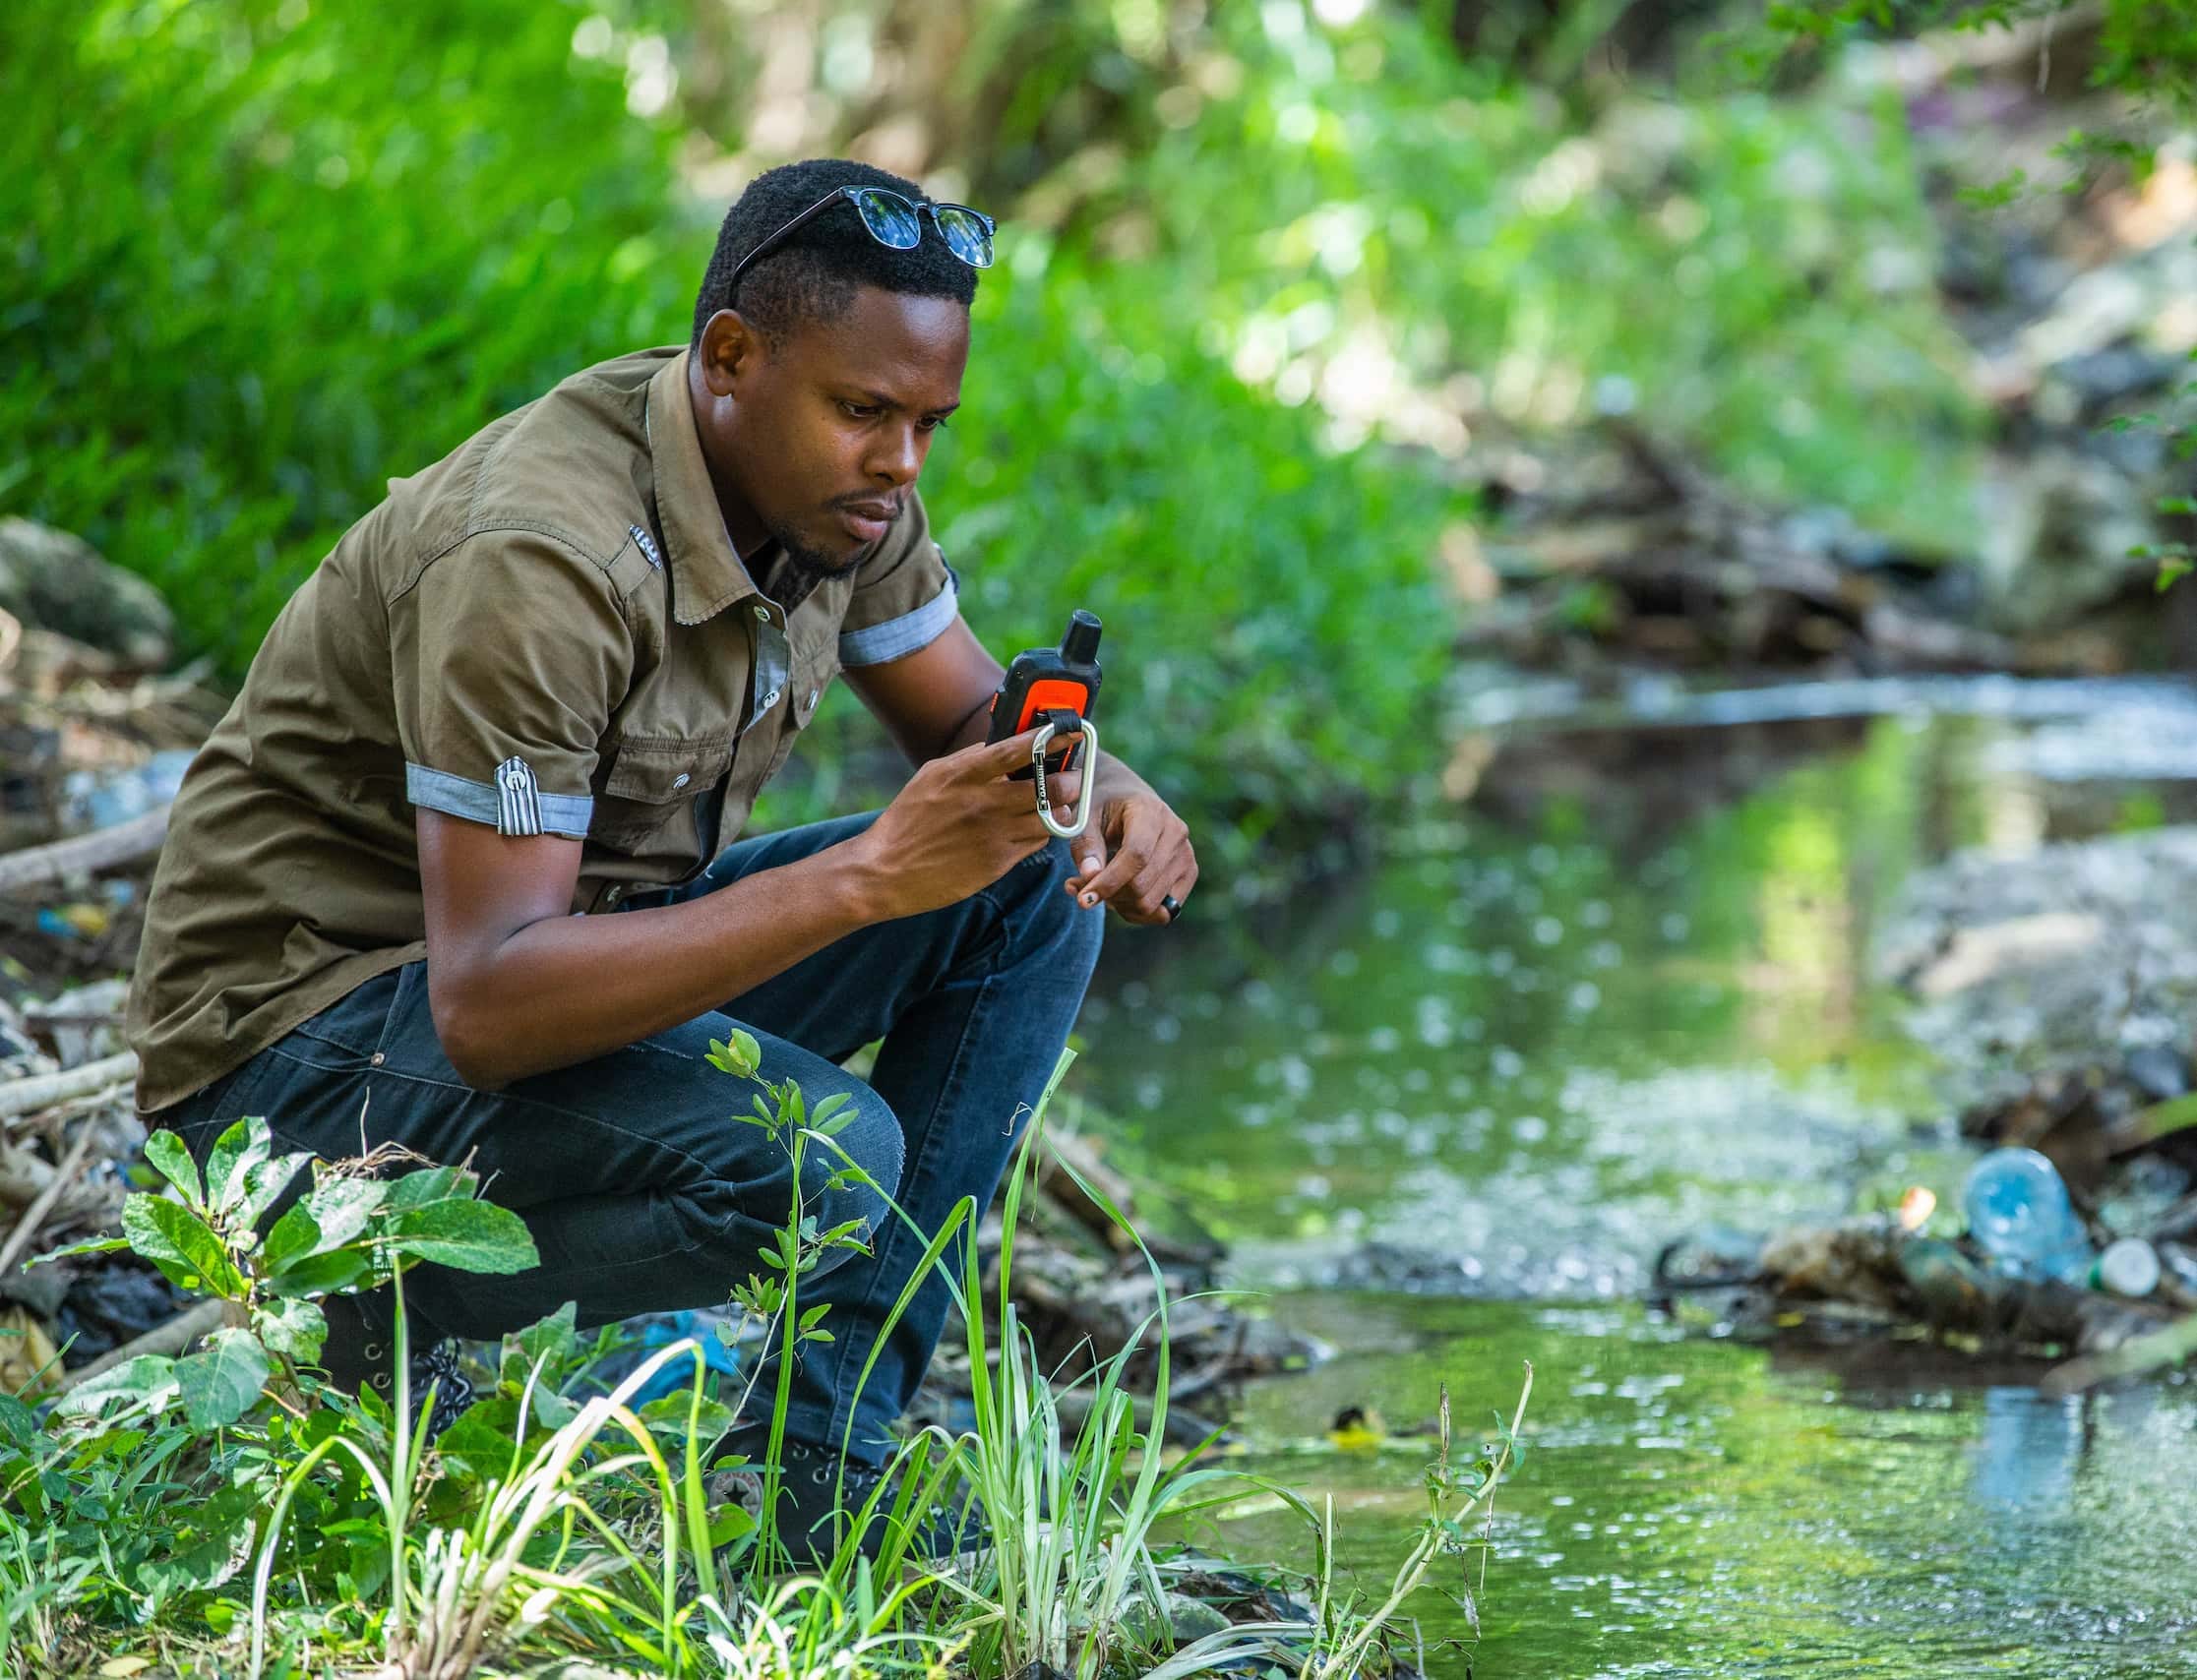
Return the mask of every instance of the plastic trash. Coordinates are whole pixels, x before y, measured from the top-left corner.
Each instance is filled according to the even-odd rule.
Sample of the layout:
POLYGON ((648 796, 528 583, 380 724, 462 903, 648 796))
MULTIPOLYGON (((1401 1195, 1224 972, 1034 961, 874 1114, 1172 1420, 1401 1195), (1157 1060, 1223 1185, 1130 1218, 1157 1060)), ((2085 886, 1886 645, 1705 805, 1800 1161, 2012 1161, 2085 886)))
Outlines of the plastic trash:
POLYGON ((195 751, 178 749, 154 752, 145 763, 123 770, 75 771, 63 780, 63 815, 71 827, 101 829, 128 821, 175 799, 195 751))
POLYGON ((2079 1285, 2087 1282, 2094 1256, 2083 1227, 2074 1212, 2064 1182, 2050 1162, 2035 1150, 2008 1147, 1992 1150, 1979 1161, 1969 1175, 1963 1197, 1972 1235, 2002 1273, 2033 1281, 2052 1279, 2079 1285))
POLYGON ((2101 1256, 2094 1270, 2094 1281, 2098 1287, 2123 1296, 2139 1298, 2150 1294, 2161 1281, 2162 1269, 2158 1255, 2150 1243, 2139 1237, 2120 1238, 2108 1245, 2101 1256))
MULTIPOLYGON (((589 1386, 606 1393, 657 1349, 691 1336, 698 1344, 707 1368, 723 1377, 737 1376, 741 1369, 741 1352, 719 1334, 720 1325, 737 1335, 743 1326, 743 1316, 736 1311, 686 1310, 639 1315, 621 1322, 637 1339, 636 1344, 594 1367, 589 1386)), ((637 1409, 664 1396, 686 1390, 693 1377, 692 1359, 684 1356, 668 1361, 631 1397, 629 1404, 637 1409)))

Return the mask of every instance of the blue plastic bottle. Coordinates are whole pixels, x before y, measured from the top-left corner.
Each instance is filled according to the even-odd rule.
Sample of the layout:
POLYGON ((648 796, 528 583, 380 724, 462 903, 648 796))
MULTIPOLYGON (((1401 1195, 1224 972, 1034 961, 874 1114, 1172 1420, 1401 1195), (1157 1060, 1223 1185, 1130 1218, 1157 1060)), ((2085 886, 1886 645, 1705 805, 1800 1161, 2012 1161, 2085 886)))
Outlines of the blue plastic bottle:
POLYGON ((2002 1273, 2031 1280, 2053 1279, 2079 1285, 2085 1281, 2094 1257, 2084 1229, 2074 1212, 2064 1182, 2048 1159, 2032 1149, 2003 1147, 1985 1154, 1969 1173, 1963 1198, 1972 1234, 2002 1273))

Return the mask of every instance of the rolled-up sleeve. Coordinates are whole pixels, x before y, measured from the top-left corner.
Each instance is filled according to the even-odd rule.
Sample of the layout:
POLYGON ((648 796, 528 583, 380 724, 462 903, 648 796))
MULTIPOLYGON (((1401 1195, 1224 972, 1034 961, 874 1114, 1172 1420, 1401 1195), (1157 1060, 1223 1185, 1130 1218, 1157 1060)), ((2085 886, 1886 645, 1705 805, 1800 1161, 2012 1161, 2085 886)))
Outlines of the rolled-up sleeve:
POLYGON ((908 509, 879 545, 879 553, 862 567, 838 637, 837 661, 845 668, 881 664, 908 656, 934 641, 959 615, 957 581, 937 544, 931 540, 927 515, 919 497, 911 495, 908 509))
POLYGON ((584 838, 592 815, 591 781, 610 717, 630 679, 634 644, 610 580, 591 561, 532 533, 489 532, 472 536, 430 563, 413 585, 390 603, 393 694, 410 803, 520 835, 546 833, 584 838))

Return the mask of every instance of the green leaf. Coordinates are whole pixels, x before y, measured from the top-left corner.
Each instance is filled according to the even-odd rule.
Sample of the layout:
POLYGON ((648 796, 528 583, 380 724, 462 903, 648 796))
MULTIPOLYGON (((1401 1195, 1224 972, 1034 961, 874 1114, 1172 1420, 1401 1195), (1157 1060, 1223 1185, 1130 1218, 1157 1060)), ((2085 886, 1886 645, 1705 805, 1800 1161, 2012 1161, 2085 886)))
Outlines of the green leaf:
POLYGON ((580 1413, 580 1407, 578 1402, 552 1389, 538 1386, 532 1392, 532 1409, 536 1421, 549 1430, 561 1429, 580 1413))
POLYGON ((157 1411, 177 1393, 176 1361, 166 1356, 144 1353, 83 1382, 56 1402, 55 1413, 68 1416, 97 1416, 112 1403, 149 1404, 157 1411))
POLYGON ((470 1193, 472 1174, 455 1166, 438 1166, 409 1172, 390 1183, 382 1206, 386 1212, 400 1213, 437 1201, 470 1193))
MULTIPOLYGON (((496 1393, 471 1405, 436 1441, 437 1452, 474 1482, 507 1477, 512 1460, 519 1412, 517 1399, 496 1393)), ((370 1531, 380 1532, 379 1524, 370 1526, 370 1531)))
POLYGON ((188 1203, 195 1207, 203 1206, 206 1198, 197 1167, 181 1138, 173 1131, 162 1128, 153 1130, 147 1139, 143 1150, 147 1159, 160 1174, 180 1190, 188 1203))
POLYGON ((201 1290, 233 1299, 243 1297, 249 1287, 216 1234, 196 1212, 173 1202, 148 1195, 132 1195, 124 1202, 123 1230, 136 1252, 153 1263, 180 1288, 201 1290))
POLYGON ((537 1361, 543 1361, 545 1371, 555 1371, 569 1358, 577 1345, 577 1302, 567 1301, 554 1312, 516 1333, 514 1338, 526 1369, 531 1369, 537 1361))
POLYGON ((369 1276, 372 1263, 370 1253, 363 1247, 347 1247, 293 1260, 278 1274, 270 1278, 270 1287, 282 1295, 296 1297, 327 1295, 347 1290, 369 1276))
POLYGON ((313 1158, 310 1152, 300 1151, 252 1163, 244 1172, 242 1188, 235 1201, 231 1215, 236 1224, 247 1227, 255 1226, 267 1210, 313 1158))
POLYGON ((811 1117, 810 1124, 817 1129, 824 1130, 827 1121, 852 1102, 851 1095, 845 1092, 834 1092, 818 1104, 811 1117))
POLYGON ((278 1218, 270 1231, 260 1255, 261 1268, 271 1279, 280 1274, 294 1261, 314 1253, 322 1247, 322 1231, 303 1201, 292 1205, 278 1218))
POLYGON ((50 1250, 23 1262, 24 1268, 73 1256, 104 1253, 128 1250, 131 1245, 127 1237, 101 1237, 88 1240, 50 1250))
POLYGON ((2197 568, 2197 561, 2175 556, 2162 557, 2159 563, 2156 586, 2157 592, 2164 593, 2182 577, 2197 568))
POLYGON ((723 1547, 745 1536, 756 1528, 756 1519, 746 1508, 729 1500, 719 1507, 706 1528, 707 1540, 713 1550, 723 1547))
POLYGON ((10 1395, 0 1394, 0 1429, 19 1450, 30 1452, 39 1443, 40 1435, 35 1413, 21 1401, 10 1395))
POLYGON ((205 1176, 205 1198, 215 1213, 227 1213, 246 1190, 246 1175, 252 1168, 267 1161, 273 1150, 272 1139, 265 1118, 250 1116, 237 1118, 216 1140, 209 1154, 205 1176))
POLYGON ((261 1343, 248 1330, 225 1328, 213 1332, 205 1349, 176 1362, 174 1372, 186 1417, 197 1427, 209 1430, 234 1424, 260 1399, 270 1373, 270 1363, 261 1343))
POLYGON ((328 1329, 323 1310, 312 1301, 298 1298, 280 1298, 253 1310, 252 1327, 267 1349, 300 1363, 318 1363, 328 1329))
POLYGON ((731 1032, 729 1044, 711 1039, 705 1059, 720 1070, 741 1077, 754 1078, 760 1066, 760 1047, 752 1035, 735 1027, 731 1032))
POLYGON ((384 1180, 357 1177, 336 1177, 322 1181, 301 1202, 321 1231, 318 1247, 325 1250, 344 1245, 363 1233, 373 1213, 382 1206, 392 1186, 384 1180))
POLYGON ((539 1264, 539 1254, 528 1231, 517 1213, 493 1203, 465 1198, 448 1198, 410 1210, 390 1222, 390 1244, 400 1252, 468 1272, 505 1275, 522 1272, 539 1264))

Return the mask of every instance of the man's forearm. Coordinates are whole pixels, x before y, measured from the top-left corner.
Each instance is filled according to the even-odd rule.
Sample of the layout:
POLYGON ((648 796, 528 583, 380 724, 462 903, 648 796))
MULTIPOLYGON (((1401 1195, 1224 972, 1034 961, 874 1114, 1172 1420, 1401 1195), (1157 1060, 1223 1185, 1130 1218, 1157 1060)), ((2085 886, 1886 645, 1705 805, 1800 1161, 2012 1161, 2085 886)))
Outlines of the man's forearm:
POLYGON ((883 919, 867 855, 852 841, 785 866, 760 872, 686 902, 611 915, 551 917, 522 928, 462 976, 460 991, 436 1012, 447 1054, 469 1083, 489 1089, 605 1053, 722 1005, 854 930, 883 919))

